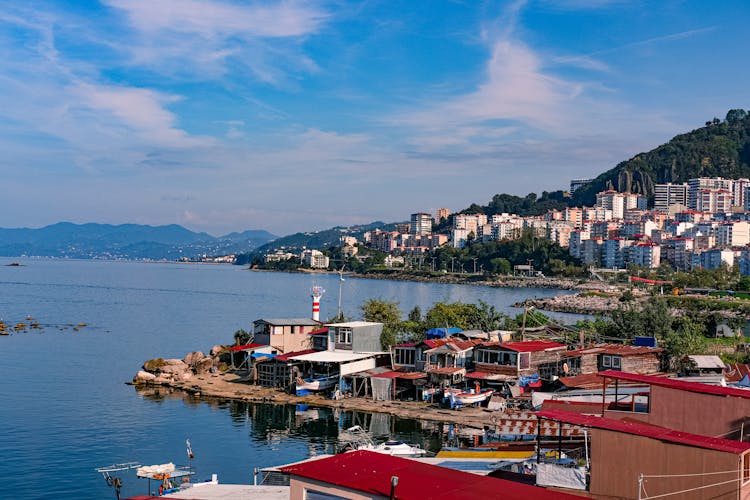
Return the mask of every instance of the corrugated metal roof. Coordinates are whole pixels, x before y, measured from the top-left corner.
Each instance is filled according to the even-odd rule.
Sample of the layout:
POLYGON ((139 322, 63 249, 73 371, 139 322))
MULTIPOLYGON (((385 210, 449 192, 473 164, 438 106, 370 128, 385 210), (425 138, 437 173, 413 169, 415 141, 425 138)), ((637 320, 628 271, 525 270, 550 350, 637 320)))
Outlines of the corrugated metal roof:
POLYGON ((669 378, 647 375, 642 375, 612 370, 608 370, 599 373, 600 376, 620 380, 626 380, 635 382, 639 382, 690 392, 709 394, 721 396, 730 396, 750 399, 750 390, 704 384, 696 382, 687 382, 669 378))
POLYGON ((262 319, 255 320, 253 324, 258 324, 265 323, 274 326, 316 326, 321 324, 321 322, 308 318, 260 318, 262 319))
POLYGON ((662 348, 655 347, 637 346, 614 344, 602 344, 570 351, 563 353, 567 356, 577 357, 583 354, 606 354, 623 356, 623 357, 647 354, 658 354, 662 352, 662 348))
POLYGON ((296 465, 281 467, 282 471, 295 476, 299 476, 374 495, 390 497, 391 487, 391 477, 396 476, 400 479, 396 488, 396 496, 401 500, 421 500, 427 498, 436 500, 493 499, 515 500, 538 499, 577 499, 581 497, 505 480, 486 477, 384 454, 366 451, 353 451, 328 458, 296 465))
POLYGON ((730 383, 734 383, 738 382, 744 378, 745 376, 750 375, 750 364, 734 363, 728 363, 727 366, 727 370, 725 374, 726 381, 730 383))
POLYGON ((308 335, 318 335, 327 333, 329 329, 326 327, 322 328, 316 329, 308 333, 308 335))
POLYGON ((282 361, 286 361, 290 360, 290 358, 297 356, 311 353, 316 352, 316 351, 312 349, 307 349, 309 350, 297 351, 291 352, 279 355, 274 358, 276 360, 282 361))
POLYGON ((750 443, 693 434, 633 421, 618 420, 590 415, 586 415, 557 410, 539 411, 537 417, 586 427, 590 427, 640 436, 684 445, 736 454, 743 454, 750 449, 750 443))
POLYGON ((355 353, 347 351, 314 351, 305 354, 301 354, 291 357, 295 361, 326 362, 337 363, 355 361, 372 357, 372 354, 355 353))
POLYGON ((439 368, 429 369, 428 368, 427 373, 442 374, 447 374, 466 373, 466 369, 458 367, 443 367, 439 368))
POLYGON ((503 343, 491 342, 486 342, 481 345, 484 346, 493 346, 518 352, 531 352, 542 351, 550 349, 555 349, 566 348, 565 344, 555 342, 546 340, 533 340, 531 341, 507 342, 503 343))
POLYGON ((253 343, 249 344, 235 346, 232 346, 228 348, 231 351, 237 352, 239 351, 250 350, 255 349, 261 347, 269 347, 265 344, 260 344, 253 343))
POLYGON ((688 355, 687 357, 695 368, 702 369, 724 369, 725 365, 719 356, 713 355, 688 355))

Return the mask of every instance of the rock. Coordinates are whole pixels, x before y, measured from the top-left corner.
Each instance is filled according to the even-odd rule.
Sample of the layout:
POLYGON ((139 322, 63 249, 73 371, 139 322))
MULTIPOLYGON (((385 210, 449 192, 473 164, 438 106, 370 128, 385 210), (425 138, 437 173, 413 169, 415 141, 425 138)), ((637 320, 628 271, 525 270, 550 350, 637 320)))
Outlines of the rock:
POLYGON ((154 379, 153 383, 156 384, 167 385, 172 382, 172 377, 167 374, 161 374, 154 379))
POLYGON ((211 356, 216 356, 226 349, 221 345, 215 345, 211 348, 210 353, 211 356))
POLYGON ((164 364, 167 365, 181 365, 185 364, 183 360, 174 358, 170 358, 172 359, 168 359, 164 360, 164 364))
POLYGON ((214 363, 213 359, 209 357, 205 357, 192 366, 192 369, 195 374, 204 374, 209 372, 214 363))
POLYGON ((148 372, 157 372, 161 367, 165 365, 165 360, 162 358, 156 358, 146 361, 143 365, 143 369, 148 372))
POLYGON ((198 351, 194 351, 187 354, 183 360, 186 365, 192 368, 195 364, 204 358, 206 356, 202 352, 198 351))
POLYGON ((181 360, 175 360, 179 363, 173 363, 167 364, 159 369, 159 374, 172 374, 178 376, 185 372, 190 370, 190 367, 181 360))
POLYGON ((136 375, 133 380, 134 384, 140 384, 153 383, 156 378, 157 377, 153 374, 143 370, 140 370, 136 375))

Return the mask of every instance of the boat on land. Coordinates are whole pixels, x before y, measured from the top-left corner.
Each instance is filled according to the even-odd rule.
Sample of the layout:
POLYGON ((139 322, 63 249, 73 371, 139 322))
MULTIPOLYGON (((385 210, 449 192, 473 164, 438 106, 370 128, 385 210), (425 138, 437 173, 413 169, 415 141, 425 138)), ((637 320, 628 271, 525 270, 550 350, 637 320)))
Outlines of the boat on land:
POLYGON ((342 435, 341 439, 346 442, 341 451, 365 450, 405 458, 425 457, 429 453, 419 446, 409 444, 396 440, 389 440, 383 443, 375 444, 367 432, 359 426, 355 426, 347 429, 342 435))
POLYGON ((320 391, 330 389, 334 387, 338 383, 339 377, 338 375, 313 375, 312 377, 304 378, 298 378, 296 382, 296 391, 320 391))
POLYGON ((473 388, 465 391, 461 390, 450 389, 445 391, 444 397, 450 399, 453 404, 464 405, 479 404, 489 399, 495 391, 492 389, 486 389, 482 391, 475 391, 473 388))

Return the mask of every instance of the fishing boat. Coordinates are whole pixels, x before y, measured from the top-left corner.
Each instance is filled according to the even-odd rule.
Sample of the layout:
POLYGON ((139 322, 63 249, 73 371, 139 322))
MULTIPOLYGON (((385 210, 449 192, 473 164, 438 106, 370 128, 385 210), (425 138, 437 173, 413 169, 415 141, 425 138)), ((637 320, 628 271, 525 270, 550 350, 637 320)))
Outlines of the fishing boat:
POLYGON ((486 389, 481 391, 477 391, 473 389, 464 390, 456 389, 446 389, 444 392, 444 398, 450 400, 452 407, 458 405, 465 405, 478 404, 483 402, 490 398, 495 391, 492 389, 486 389))
POLYGON ((296 385, 296 391, 320 391, 330 389, 334 387, 338 383, 339 377, 338 375, 313 375, 312 377, 304 378, 297 378, 296 385))
POLYGON ((367 433, 359 426, 355 426, 347 429, 339 438, 346 443, 341 451, 363 450, 386 454, 394 456, 407 458, 424 457, 429 453, 418 445, 412 445, 396 440, 389 440, 383 443, 375 444, 367 433))

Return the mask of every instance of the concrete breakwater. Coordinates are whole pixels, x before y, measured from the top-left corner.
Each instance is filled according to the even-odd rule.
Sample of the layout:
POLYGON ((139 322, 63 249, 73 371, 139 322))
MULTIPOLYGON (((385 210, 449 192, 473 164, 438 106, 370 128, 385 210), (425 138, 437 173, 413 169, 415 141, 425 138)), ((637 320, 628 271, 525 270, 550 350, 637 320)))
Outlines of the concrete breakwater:
POLYGON ((619 294, 612 294, 583 292, 569 295, 562 295, 545 298, 527 299, 521 302, 513 304, 513 307, 528 307, 532 306, 537 309, 559 312, 570 313, 595 315, 600 314, 606 314, 618 308, 621 304, 619 300, 619 294))

